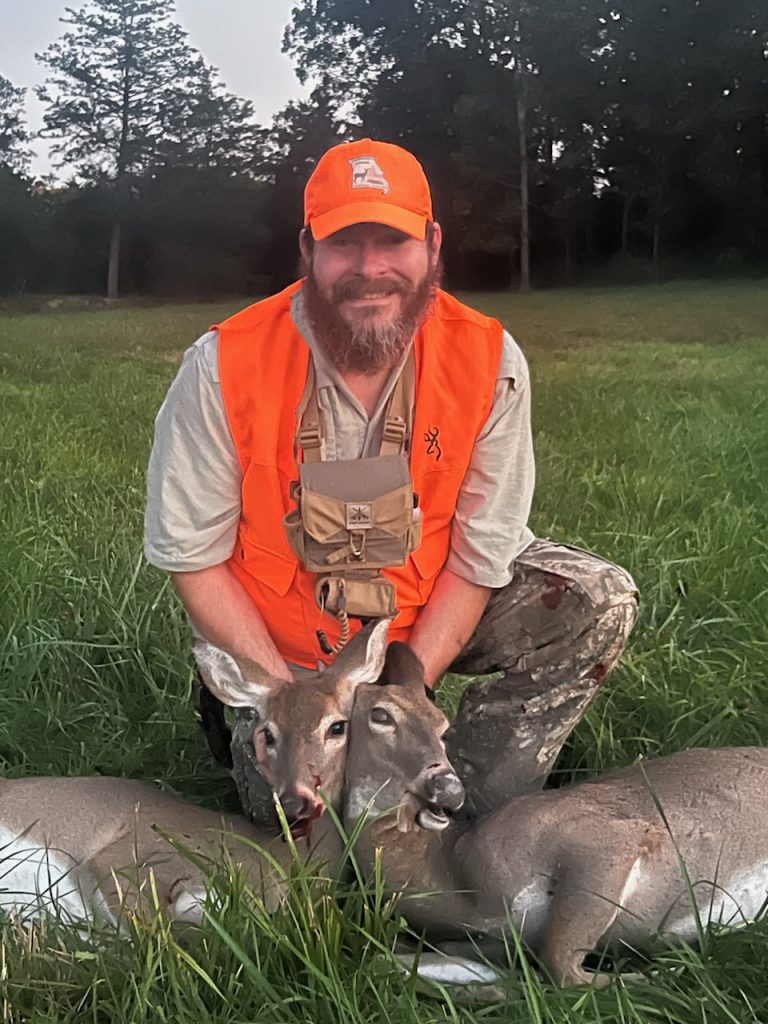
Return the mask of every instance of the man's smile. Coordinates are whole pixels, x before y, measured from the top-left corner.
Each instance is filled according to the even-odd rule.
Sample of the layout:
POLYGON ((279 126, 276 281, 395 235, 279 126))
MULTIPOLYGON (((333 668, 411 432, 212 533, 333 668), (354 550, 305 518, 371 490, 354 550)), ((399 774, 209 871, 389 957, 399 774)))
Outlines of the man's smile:
POLYGON ((395 292, 381 292, 346 298, 343 301, 354 306, 377 305, 386 304, 399 295, 395 292))

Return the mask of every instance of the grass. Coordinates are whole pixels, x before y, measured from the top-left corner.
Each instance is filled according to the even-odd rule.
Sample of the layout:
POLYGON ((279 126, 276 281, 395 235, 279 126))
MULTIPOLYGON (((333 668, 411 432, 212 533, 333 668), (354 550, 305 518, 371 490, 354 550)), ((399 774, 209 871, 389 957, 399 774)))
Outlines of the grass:
MULTIPOLYGON (((631 569, 641 589, 642 614, 628 651, 605 691, 570 740, 560 771, 577 778, 608 766, 689 746, 761 743, 768 732, 765 687, 768 655, 768 454, 767 287, 753 283, 470 297, 475 304, 502 317, 522 343, 532 368, 538 479, 533 525, 537 533, 591 548, 631 569)), ((154 415, 184 348, 206 327, 243 303, 221 305, 30 312, 9 307, 0 318, 0 553, 0 772, 5 775, 104 773, 162 780, 191 799, 216 806, 235 806, 229 779, 210 760, 191 713, 186 625, 163 577, 140 560, 144 475, 154 415)), ((551 1022, 760 1021, 768 1018, 766 924, 712 936, 701 951, 679 950, 661 957, 652 984, 559 993, 529 968, 511 971, 504 1003, 461 1007, 392 970, 389 953, 399 926, 397 911, 377 894, 342 891, 307 900, 299 881, 294 901, 274 920, 238 905, 236 884, 195 943, 183 946, 161 923, 136 929, 135 941, 87 949, 56 928, 47 936, 6 925, 0 935, 0 1019, 11 1022, 310 1021, 518 1021, 551 1022)))

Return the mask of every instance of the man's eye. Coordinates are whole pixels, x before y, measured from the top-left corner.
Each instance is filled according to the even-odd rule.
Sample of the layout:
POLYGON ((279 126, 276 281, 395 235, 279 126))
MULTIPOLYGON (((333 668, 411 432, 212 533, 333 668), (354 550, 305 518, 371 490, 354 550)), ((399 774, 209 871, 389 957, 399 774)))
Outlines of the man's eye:
POLYGON ((268 748, 275 746, 275 735, 268 726, 263 731, 263 736, 265 744, 268 748))
POLYGON ((345 734, 347 722, 343 720, 335 722, 329 727, 328 732, 330 736, 342 736, 345 734))

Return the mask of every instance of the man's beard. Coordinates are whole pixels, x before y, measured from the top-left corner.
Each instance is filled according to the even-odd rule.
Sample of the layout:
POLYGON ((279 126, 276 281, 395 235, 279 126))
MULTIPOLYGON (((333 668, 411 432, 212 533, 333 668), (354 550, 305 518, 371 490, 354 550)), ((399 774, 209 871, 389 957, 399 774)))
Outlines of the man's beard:
POLYGON ((420 284, 413 289, 396 277, 379 279, 374 282, 353 281, 333 286, 330 300, 320 292, 310 264, 304 263, 302 268, 306 277, 302 292, 305 314, 316 338, 338 370, 356 372, 371 375, 400 362, 414 335, 428 315, 442 277, 442 263, 438 260, 429 270, 420 284), (339 314, 339 304, 345 299, 362 298, 372 290, 398 293, 401 297, 401 310, 397 316, 386 322, 364 317, 352 326, 339 314))

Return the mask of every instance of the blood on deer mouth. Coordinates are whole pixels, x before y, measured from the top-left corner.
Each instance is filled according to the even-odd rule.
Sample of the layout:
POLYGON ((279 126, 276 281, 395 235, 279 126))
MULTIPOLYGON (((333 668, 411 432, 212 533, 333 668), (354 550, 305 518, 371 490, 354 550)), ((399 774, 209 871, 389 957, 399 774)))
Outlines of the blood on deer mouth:
POLYGON ((303 813, 288 825, 291 835, 294 839, 309 838, 311 831, 312 825, 324 812, 324 808, 323 804, 315 804, 308 813, 303 813))

